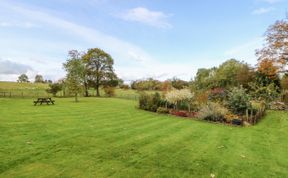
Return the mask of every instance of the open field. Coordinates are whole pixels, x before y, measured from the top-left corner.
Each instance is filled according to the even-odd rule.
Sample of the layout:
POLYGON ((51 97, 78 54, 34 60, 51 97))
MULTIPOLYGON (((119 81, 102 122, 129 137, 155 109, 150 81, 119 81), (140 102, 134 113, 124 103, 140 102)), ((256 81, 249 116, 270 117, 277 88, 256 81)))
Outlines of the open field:
POLYGON ((288 112, 268 112, 266 117, 256 126, 245 128, 233 127, 177 118, 170 116, 160 115, 139 110, 135 107, 136 102, 131 100, 98 98, 80 98, 80 103, 74 103, 72 98, 56 99, 56 106, 33 106, 31 99, 0 99, 0 177, 131 177, 209 177, 212 172, 217 177, 286 177, 288 173, 288 112))
MULTIPOLYGON (((24 98, 30 98, 43 97, 52 96, 52 95, 47 93, 46 90, 48 87, 49 89, 48 84, 36 83, 27 83, 7 82, 1 82, 0 80, 0 99, 1 97, 24 98)), ((138 99, 139 94, 138 94, 136 90, 132 90, 132 89, 125 90, 117 88, 115 91, 116 96, 114 97, 121 98, 122 98, 134 100, 138 99)), ((96 91, 92 88, 88 91, 90 95, 94 96, 96 95, 96 91)), ((62 97, 63 95, 62 91, 60 91, 57 95, 57 96, 62 97)), ((103 90, 100 90, 101 97, 102 96, 106 95, 105 94, 103 90)), ((147 92, 153 93, 156 91, 148 91, 147 92)))
POLYGON ((48 87, 48 84, 38 83, 26 83, 8 82, 2 82, 1 80, 0 85, 0 97, 27 97, 48 96, 47 92, 45 91, 48 87))
POLYGON ((48 88, 48 84, 40 83, 26 83, 10 82, 6 82, 0 81, 0 90, 44 90, 48 88))

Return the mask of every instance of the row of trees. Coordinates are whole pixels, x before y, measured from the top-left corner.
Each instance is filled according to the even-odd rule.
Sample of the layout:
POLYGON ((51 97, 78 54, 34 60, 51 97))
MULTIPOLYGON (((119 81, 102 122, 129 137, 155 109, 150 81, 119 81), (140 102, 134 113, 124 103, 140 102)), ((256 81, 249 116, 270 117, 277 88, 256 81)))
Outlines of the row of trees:
POLYGON ((281 20, 270 26, 265 34, 265 43, 261 49, 256 50, 256 55, 258 58, 258 66, 252 66, 242 61, 239 61, 235 59, 230 59, 221 64, 219 67, 207 68, 199 69, 194 79, 189 82, 180 80, 176 78, 162 82, 151 78, 146 80, 140 80, 132 82, 131 88, 139 90, 158 90, 167 91, 172 89, 170 88, 181 89, 190 87, 192 91, 202 93, 209 90, 213 90, 218 88, 229 89, 236 87, 242 87, 254 97, 259 99, 272 100, 278 97, 281 93, 287 93, 288 87, 288 75, 287 71, 288 53, 288 24, 287 20, 281 20))
POLYGON ((202 94, 208 91, 217 91, 228 90, 238 86, 238 88, 242 87, 250 93, 253 97, 270 101, 276 98, 284 91, 288 91, 288 75, 280 71, 275 69, 275 64, 270 61, 266 60, 259 60, 259 63, 257 67, 253 67, 246 63, 235 59, 230 59, 222 63, 219 67, 215 67, 207 69, 203 68, 199 69, 194 79, 188 82, 175 78, 171 80, 160 81, 150 78, 146 80, 139 80, 132 82, 131 87, 132 89, 141 90, 157 90, 165 92, 175 89, 182 90, 180 89, 190 88, 194 92, 202 94))
MULTIPOLYGON (((287 20, 281 20, 270 26, 265 34, 266 36, 266 42, 261 49, 255 51, 258 58, 258 65, 253 67, 246 63, 235 59, 230 59, 220 65, 221 66, 205 69, 206 68, 199 69, 194 79, 188 82, 180 79, 175 78, 164 81, 161 81, 150 78, 143 80, 136 80, 131 83, 131 88, 137 90, 160 90, 166 92, 174 88, 179 89, 189 88, 193 91, 199 92, 221 88, 228 89, 240 86, 249 91, 252 95, 264 97, 276 97, 281 91, 288 90, 288 76, 287 72, 288 52, 288 24, 287 20)), ((89 96, 89 88, 95 88, 97 96, 100 96, 99 87, 109 88, 112 88, 118 85, 121 88, 129 88, 122 80, 118 79, 113 68, 114 61, 110 55, 104 51, 98 48, 93 48, 83 52, 73 50, 68 53, 68 59, 63 65, 67 73, 65 80, 61 80, 55 88, 58 89, 60 84, 66 88, 75 96, 76 100, 79 93, 83 92, 85 96, 89 96)), ((19 78, 19 82, 27 82, 29 77, 22 75, 19 78)), ((35 77, 35 82, 44 82, 43 78, 40 74, 35 77)))
POLYGON ((93 48, 85 52, 80 52, 76 50, 71 50, 68 54, 69 58, 63 65, 67 73, 66 77, 65 82, 70 92, 74 94, 75 98, 75 101, 78 101, 77 97, 83 90, 86 97, 89 96, 89 88, 92 87, 96 90, 96 96, 100 96, 100 87, 108 88, 110 87, 114 87, 118 85, 118 80, 117 76, 114 71, 113 66, 114 62, 112 58, 109 54, 102 50, 98 48, 93 48))
MULTIPOLYGON (((96 91, 96 96, 100 96, 100 87, 103 87, 107 93, 113 93, 113 88, 121 84, 125 89, 128 86, 124 86, 123 81, 117 78, 117 76, 114 71, 113 66, 114 62, 112 58, 109 54, 102 50, 98 48, 87 49, 86 53, 75 50, 69 51, 67 61, 62 65, 67 73, 65 79, 62 79, 57 82, 53 83, 44 79, 42 75, 35 75, 35 83, 50 83, 49 88, 47 92, 51 93, 55 96, 59 91, 63 90, 64 92, 68 90, 69 94, 73 94, 75 97, 75 101, 78 101, 78 95, 83 92, 85 97, 89 97, 89 88, 94 88, 96 91)), ((18 77, 18 82, 29 82, 28 76, 25 74, 23 74, 18 77)))
MULTIPOLYGON (((35 76, 34 83, 52 83, 52 80, 44 80, 43 76, 38 74, 35 76)), ((22 83, 28 83, 30 82, 28 76, 25 74, 21 74, 18 78, 17 82, 22 83)))
POLYGON ((173 79, 169 79, 162 82, 163 81, 156 80, 152 78, 151 78, 140 80, 133 81, 131 84, 131 88, 137 90, 169 90, 173 88, 177 89, 181 89, 189 87, 189 82, 174 77, 173 79))

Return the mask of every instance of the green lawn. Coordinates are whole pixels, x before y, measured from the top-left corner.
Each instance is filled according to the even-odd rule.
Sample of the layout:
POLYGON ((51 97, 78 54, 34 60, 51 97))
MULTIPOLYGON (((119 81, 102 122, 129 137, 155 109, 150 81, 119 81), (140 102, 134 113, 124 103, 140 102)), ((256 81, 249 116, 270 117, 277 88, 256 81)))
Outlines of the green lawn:
POLYGON ((97 98, 81 98, 79 103, 72 102, 74 98, 56 99, 56 106, 32 106, 32 99, 0 99, 0 177, 85 177, 136 177, 209 177, 211 173, 221 178, 226 177, 287 177, 288 173, 288 112, 268 112, 267 116, 257 125, 249 128, 232 127, 221 125, 189 120, 142 111, 136 108, 136 102, 132 100, 97 98))

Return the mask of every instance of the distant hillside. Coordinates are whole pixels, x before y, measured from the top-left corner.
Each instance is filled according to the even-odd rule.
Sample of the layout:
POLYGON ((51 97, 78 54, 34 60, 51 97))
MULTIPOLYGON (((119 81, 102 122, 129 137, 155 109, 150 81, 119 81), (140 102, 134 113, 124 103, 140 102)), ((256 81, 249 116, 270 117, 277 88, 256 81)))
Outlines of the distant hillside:
MULTIPOLYGON (((48 84, 36 83, 26 83, 8 82, 4 82, 0 81, 0 98, 3 97, 25 97, 29 98, 33 97, 36 98, 41 96, 45 97, 48 96, 52 96, 46 92, 46 90, 49 86, 48 84)), ((117 88, 115 91, 116 96, 114 96, 118 98, 131 99, 135 100, 139 97, 139 93, 135 90, 125 90, 117 88)), ((95 96, 96 91, 92 88, 90 88, 89 93, 91 96, 95 96)), ((58 92, 57 96, 64 96, 62 91, 61 91, 59 92, 58 92)), ((105 94, 103 90, 102 89, 100 90, 101 96, 105 96, 105 94)), ((153 93, 156 91, 145 91, 149 93, 153 93)), ((66 92, 66 97, 67 95, 70 92, 66 92)))
POLYGON ((0 80, 0 90, 3 91, 20 90, 44 90, 48 88, 48 84, 38 83, 26 83, 10 82, 1 82, 0 80))
POLYGON ((8 82, 0 82, 0 97, 29 97, 27 98, 36 97, 49 96, 49 94, 47 94, 46 89, 48 88, 48 84, 37 83, 26 83, 8 82))

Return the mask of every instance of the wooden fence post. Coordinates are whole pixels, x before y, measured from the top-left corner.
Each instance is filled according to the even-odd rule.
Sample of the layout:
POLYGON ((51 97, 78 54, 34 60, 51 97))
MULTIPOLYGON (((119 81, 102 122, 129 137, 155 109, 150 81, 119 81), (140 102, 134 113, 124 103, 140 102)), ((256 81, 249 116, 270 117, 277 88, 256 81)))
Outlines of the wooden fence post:
POLYGON ((246 121, 250 123, 249 115, 248 110, 247 108, 246 110, 246 121))

